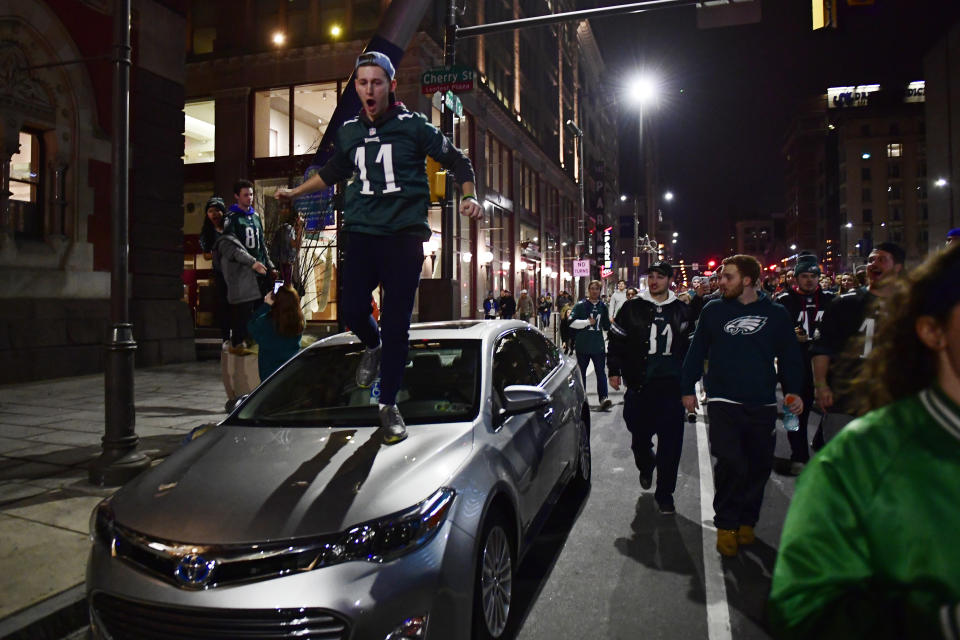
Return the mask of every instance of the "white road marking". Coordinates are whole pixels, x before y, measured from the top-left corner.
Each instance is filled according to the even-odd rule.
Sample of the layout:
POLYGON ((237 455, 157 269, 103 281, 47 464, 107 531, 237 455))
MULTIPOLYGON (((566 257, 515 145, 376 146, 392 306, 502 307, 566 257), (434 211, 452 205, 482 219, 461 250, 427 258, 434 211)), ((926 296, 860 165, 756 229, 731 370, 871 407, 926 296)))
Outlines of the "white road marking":
POLYGON ((714 483, 707 431, 703 413, 705 409, 700 409, 696 427, 699 464, 701 520, 703 548, 704 572, 708 634, 709 640, 732 640, 732 634, 723 567, 720 556, 715 547, 716 537, 716 528, 712 525, 713 517, 714 483))

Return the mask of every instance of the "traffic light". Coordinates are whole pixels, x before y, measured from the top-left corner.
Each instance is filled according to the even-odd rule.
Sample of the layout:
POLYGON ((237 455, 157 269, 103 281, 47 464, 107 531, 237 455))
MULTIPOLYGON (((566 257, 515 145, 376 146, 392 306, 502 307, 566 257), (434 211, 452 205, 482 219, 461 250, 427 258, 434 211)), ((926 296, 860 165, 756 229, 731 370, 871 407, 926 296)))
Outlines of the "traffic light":
POLYGON ((426 168, 429 185, 431 203, 439 202, 444 200, 446 196, 446 174, 439 162, 427 155, 426 164, 426 168))
POLYGON ((716 260, 710 259, 707 263, 708 268, 712 270, 716 265, 717 264, 716 260))

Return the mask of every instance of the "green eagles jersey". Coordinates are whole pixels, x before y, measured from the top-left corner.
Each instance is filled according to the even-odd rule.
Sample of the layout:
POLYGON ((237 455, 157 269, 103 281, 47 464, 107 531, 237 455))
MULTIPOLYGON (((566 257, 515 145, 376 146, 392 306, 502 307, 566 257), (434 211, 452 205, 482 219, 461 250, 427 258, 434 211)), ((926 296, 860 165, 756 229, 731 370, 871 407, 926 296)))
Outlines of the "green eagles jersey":
POLYGON ((230 209, 224 223, 224 233, 229 233, 236 237, 251 256, 263 264, 269 269, 273 268, 264 240, 264 234, 262 224, 259 215, 254 212, 248 214, 234 204, 230 209))
POLYGON ((935 387, 871 412, 846 426, 810 463, 800 476, 782 533, 769 602, 769 619, 778 638, 848 638, 941 637, 938 627, 946 610, 950 620, 960 598, 960 450, 960 408, 935 387))
POLYGON ((345 196, 342 230, 381 236, 402 233, 421 236, 426 241, 432 233, 427 220, 429 201, 429 185, 426 170, 426 155, 431 156, 447 168, 456 169, 458 182, 473 181, 473 172, 468 159, 436 128, 421 114, 411 112, 401 105, 395 105, 382 117, 372 124, 362 116, 346 121, 337 134, 335 155, 318 173, 328 185, 350 177, 345 196))
POLYGON ((587 354, 605 353, 604 335, 601 331, 610 330, 609 310, 604 302, 598 300, 595 304, 588 299, 583 299, 575 305, 570 315, 572 328, 576 329, 574 344, 576 352, 587 354), (594 318, 596 322, 592 326, 588 324, 589 318, 594 318))

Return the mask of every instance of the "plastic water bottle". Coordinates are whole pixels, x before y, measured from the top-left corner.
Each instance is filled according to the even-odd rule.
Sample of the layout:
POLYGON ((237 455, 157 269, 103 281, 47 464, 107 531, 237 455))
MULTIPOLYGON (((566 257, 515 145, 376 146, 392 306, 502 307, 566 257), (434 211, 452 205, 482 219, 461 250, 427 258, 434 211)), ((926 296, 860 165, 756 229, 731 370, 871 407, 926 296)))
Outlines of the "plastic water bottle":
POLYGON ((786 431, 798 431, 800 426, 799 423, 799 417, 788 409, 786 405, 791 403, 798 397, 793 394, 787 394, 784 398, 784 410, 783 425, 786 431))

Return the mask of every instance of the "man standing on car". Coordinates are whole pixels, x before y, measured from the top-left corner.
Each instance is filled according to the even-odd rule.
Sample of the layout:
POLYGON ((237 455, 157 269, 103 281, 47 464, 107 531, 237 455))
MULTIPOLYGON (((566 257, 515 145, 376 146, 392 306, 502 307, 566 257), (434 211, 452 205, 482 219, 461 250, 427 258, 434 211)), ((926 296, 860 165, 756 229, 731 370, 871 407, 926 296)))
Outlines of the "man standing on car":
POLYGON ((654 468, 657 472, 656 500, 659 512, 666 515, 675 513, 674 494, 682 448, 684 416, 681 400, 680 375, 692 325, 690 307, 679 300, 670 287, 673 276, 673 267, 668 261, 657 261, 650 265, 647 274, 648 290, 624 302, 611 325, 608 349, 609 382, 613 389, 619 390, 622 379, 626 384, 623 416, 632 437, 631 447, 640 476, 641 488, 651 488, 654 468), (652 440, 657 435, 657 452, 654 456, 652 440))
POLYGON ((422 244, 432 234, 427 221, 429 188, 424 159, 429 155, 453 172, 461 188, 460 214, 479 219, 484 214, 476 197, 474 172, 470 160, 421 114, 411 112, 395 98, 395 69, 389 57, 377 51, 359 55, 355 67, 355 88, 363 106, 358 116, 345 122, 336 135, 336 152, 326 165, 297 188, 278 190, 277 198, 294 198, 353 177, 347 186, 340 242, 344 248, 342 317, 366 347, 357 369, 357 385, 369 387, 380 373, 379 418, 387 445, 406 438, 405 424, 396 403, 407 358, 410 320, 424 257, 422 244), (380 330, 371 314, 371 292, 380 283, 385 289, 380 330))
POLYGON ((747 255, 735 255, 724 259, 720 285, 722 299, 709 302, 703 310, 684 362, 681 380, 682 402, 688 413, 699 408, 694 387, 703 374, 705 359, 710 361, 706 377, 708 393, 709 436, 711 452, 717 459, 715 474, 714 523, 718 530, 717 549, 724 556, 736 556, 739 546, 754 543, 754 528, 759 518, 765 486, 771 472, 776 439, 774 432, 778 413, 776 401, 777 373, 773 362, 777 359, 783 375, 785 393, 798 396, 784 408, 797 415, 802 411, 801 388, 802 359, 791 319, 784 308, 756 289, 763 268, 755 258, 747 255))

